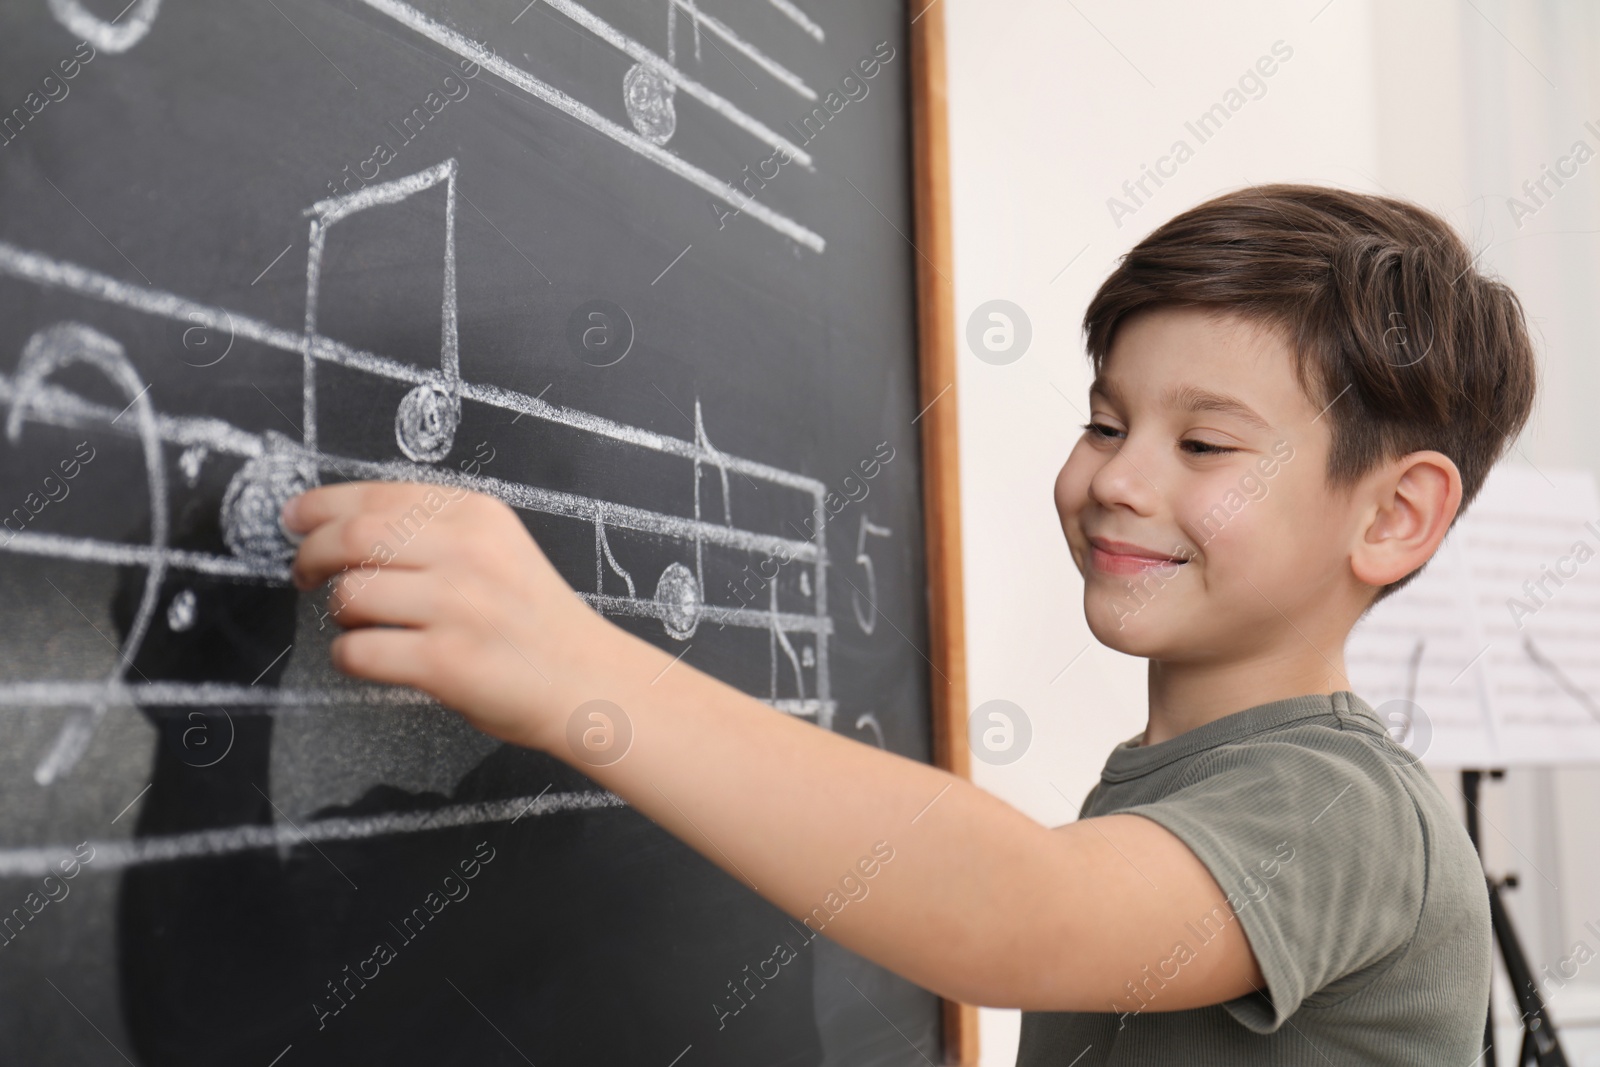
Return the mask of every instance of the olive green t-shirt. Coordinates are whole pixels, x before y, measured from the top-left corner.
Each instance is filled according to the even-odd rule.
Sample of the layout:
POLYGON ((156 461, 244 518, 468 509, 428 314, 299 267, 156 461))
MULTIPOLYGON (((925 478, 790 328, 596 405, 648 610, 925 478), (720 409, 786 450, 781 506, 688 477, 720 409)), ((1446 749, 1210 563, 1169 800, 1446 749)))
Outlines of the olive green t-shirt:
POLYGON ((1115 747, 1080 816, 1137 813, 1169 829, 1199 857, 1223 889, 1231 905, 1197 915, 1171 953, 1134 974, 1121 999, 1103 1012, 1023 1012, 1017 1067, 1115 1067, 1156 1064, 1298 1067, 1472 1064, 1481 1053, 1491 970, 1491 926, 1483 870, 1457 813, 1410 752, 1392 739, 1372 709, 1353 693, 1342 691, 1279 700, 1229 715, 1149 747, 1132 738, 1115 747), (1161 987, 1231 920, 1240 922, 1265 978, 1265 989, 1216 1005, 1177 1011, 1161 1011, 1161 987))

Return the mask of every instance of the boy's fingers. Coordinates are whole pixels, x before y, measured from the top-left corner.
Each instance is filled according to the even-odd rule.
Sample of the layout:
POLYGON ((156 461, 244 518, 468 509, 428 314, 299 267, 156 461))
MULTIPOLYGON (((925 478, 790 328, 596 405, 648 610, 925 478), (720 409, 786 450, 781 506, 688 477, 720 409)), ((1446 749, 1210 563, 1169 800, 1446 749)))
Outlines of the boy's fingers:
POLYGON ((431 490, 437 492, 439 488, 418 483, 370 481, 358 481, 319 486, 299 494, 286 503, 282 517, 285 528, 296 533, 306 533, 325 523, 367 512, 397 513, 407 511, 431 490))
POLYGON ((285 503, 281 517, 284 527, 291 532, 303 534, 339 516, 359 510, 368 483, 350 482, 315 487, 297 495, 285 503))
POLYGON ((430 662, 428 639, 421 631, 372 627, 353 630, 340 635, 332 642, 330 650, 333 665, 343 673, 381 683, 419 687, 429 673, 426 664, 430 662))
POLYGON ((415 537, 421 530, 399 528, 394 520, 379 512, 359 512, 350 517, 331 519, 315 527, 302 541, 290 569, 293 582, 300 589, 312 589, 347 567, 368 576, 380 569, 421 567, 437 561, 429 539, 415 537))
POLYGON ((436 577, 422 572, 384 567, 370 578, 358 571, 347 572, 335 580, 328 599, 327 616, 344 628, 378 625, 421 627, 441 619, 444 606, 440 604, 439 582, 436 577))

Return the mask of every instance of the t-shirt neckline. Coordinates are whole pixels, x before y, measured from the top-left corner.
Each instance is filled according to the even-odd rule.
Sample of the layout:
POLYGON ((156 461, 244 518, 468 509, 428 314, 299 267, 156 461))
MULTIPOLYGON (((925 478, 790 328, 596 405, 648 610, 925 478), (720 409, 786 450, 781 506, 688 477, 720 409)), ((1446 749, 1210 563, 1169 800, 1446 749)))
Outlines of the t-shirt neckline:
POLYGON ((1299 719, 1330 714, 1343 719, 1362 706, 1359 698, 1352 691, 1343 690, 1330 693, 1309 694, 1275 700, 1232 713, 1154 745, 1141 745, 1142 732, 1118 744, 1111 752, 1100 777, 1106 782, 1121 782, 1147 774, 1174 761, 1299 719))

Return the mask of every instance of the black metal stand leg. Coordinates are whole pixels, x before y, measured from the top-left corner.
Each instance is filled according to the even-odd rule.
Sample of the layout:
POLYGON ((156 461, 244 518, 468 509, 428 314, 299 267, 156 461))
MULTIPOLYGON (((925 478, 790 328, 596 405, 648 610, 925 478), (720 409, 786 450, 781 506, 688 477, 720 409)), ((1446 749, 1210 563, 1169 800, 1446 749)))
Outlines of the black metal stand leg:
MULTIPOLYGON (((1534 1064, 1538 1067, 1568 1067, 1568 1062, 1504 904, 1502 892, 1517 885, 1514 875, 1498 881, 1486 875, 1492 926, 1519 1007, 1524 1034, 1517 1061, 1518 1067, 1534 1064)), ((1502 771, 1463 770, 1462 789, 1466 805, 1466 826, 1474 847, 1479 850, 1478 801, 1482 774, 1487 773, 1496 780, 1504 775, 1502 771)), ((1486 1067, 1495 1067, 1492 1004, 1485 1028, 1486 1053, 1483 1061, 1486 1067)))

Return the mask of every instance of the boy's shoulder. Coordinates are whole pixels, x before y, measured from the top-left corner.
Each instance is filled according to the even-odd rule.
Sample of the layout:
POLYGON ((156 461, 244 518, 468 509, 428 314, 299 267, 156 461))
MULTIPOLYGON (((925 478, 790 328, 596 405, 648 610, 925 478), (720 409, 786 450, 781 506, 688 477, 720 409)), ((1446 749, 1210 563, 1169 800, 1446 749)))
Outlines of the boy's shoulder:
POLYGON ((1281 700, 1228 716, 1154 746, 1118 745, 1084 808, 1084 816, 1133 813, 1158 822, 1185 843, 1210 870, 1242 925, 1267 981, 1267 990, 1218 1006, 1237 1023, 1259 1034, 1274 1033, 1292 1014, 1331 1011, 1338 1003, 1370 1022, 1418 1008, 1405 983, 1452 995, 1439 983, 1471 985, 1465 1003, 1481 1006, 1478 987, 1488 981, 1488 916, 1483 874, 1458 816, 1425 769, 1390 736, 1376 713, 1351 692, 1337 692, 1281 700), (1441 952, 1463 967, 1448 978, 1435 971, 1441 952))
POLYGON ((1352 692, 1342 691, 1276 700, 1225 716, 1153 746, 1139 745, 1137 736, 1115 746, 1091 795, 1096 814, 1109 814, 1106 804, 1148 802, 1185 790, 1222 775, 1232 780, 1244 772, 1287 790, 1313 786, 1322 779, 1386 793, 1394 800, 1428 777, 1409 750, 1395 742, 1374 710, 1352 692))
POLYGON ((1489 984, 1491 943, 1486 890, 1480 866, 1455 810, 1422 767, 1390 737, 1375 712, 1352 693, 1303 696, 1251 708, 1151 747, 1126 742, 1114 749, 1082 815, 1138 814, 1167 828, 1198 856, 1226 894, 1230 908, 1199 913, 1185 926, 1176 958, 1199 958, 1221 923, 1240 922, 1265 979, 1263 989, 1219 1004, 1166 1014, 1025 1013, 1018 1067, 1070 1062, 1089 1048, 1078 1067, 1115 1062, 1137 1047, 1141 1059, 1229 1065, 1376 1062, 1400 1064, 1467 1063, 1477 1054, 1489 984))
POLYGON ((1414 755, 1392 737, 1375 711, 1352 692, 1343 691, 1279 700, 1219 719, 1156 746, 1118 745, 1083 810, 1085 816, 1133 812, 1155 820, 1181 838, 1206 863, 1225 891, 1241 893, 1246 901, 1293 861, 1282 857, 1311 855, 1326 858, 1320 884, 1332 892, 1360 887, 1362 896, 1384 892, 1390 938, 1410 931, 1418 922, 1431 874, 1481 881, 1481 872, 1458 814, 1414 755), (1436 870, 1442 857, 1448 869, 1436 870))
POLYGON ((1298 863, 1300 872, 1323 867, 1322 875, 1303 874, 1294 881, 1316 879, 1299 894, 1308 899, 1313 889, 1342 890, 1358 879, 1388 894, 1386 941, 1408 933, 1420 913, 1430 844, 1445 808, 1431 779, 1404 748, 1393 741, 1372 709, 1352 693, 1340 692, 1284 699, 1229 715, 1154 746, 1119 745, 1109 758, 1085 815, 1132 813, 1153 819, 1178 836, 1206 863, 1226 893, 1246 907, 1298 863))

